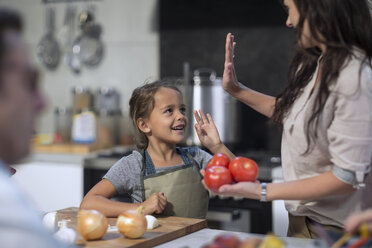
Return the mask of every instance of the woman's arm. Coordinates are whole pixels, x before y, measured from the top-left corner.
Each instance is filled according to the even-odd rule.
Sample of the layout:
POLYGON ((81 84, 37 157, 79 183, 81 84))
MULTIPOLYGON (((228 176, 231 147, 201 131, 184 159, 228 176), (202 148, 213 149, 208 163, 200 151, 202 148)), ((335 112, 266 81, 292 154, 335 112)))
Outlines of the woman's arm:
POLYGON ((103 179, 92 188, 86 195, 81 203, 80 208, 83 209, 95 209, 103 214, 108 217, 117 217, 121 213, 126 210, 135 209, 141 205, 145 207, 144 212, 145 214, 160 213, 163 211, 166 205, 166 200, 165 196, 161 193, 155 193, 150 196, 145 202, 139 204, 137 203, 127 203, 110 200, 110 198, 117 194, 116 190, 112 183, 108 179, 103 179))
MULTIPOLYGON (((266 199, 269 201, 276 200, 313 200, 322 198, 327 196, 351 193, 355 191, 352 185, 345 183, 340 180, 331 172, 325 172, 323 174, 309 178, 294 181, 278 183, 269 183, 267 186, 267 195, 266 199)), ((255 182, 242 182, 231 185, 223 185, 216 191, 212 191, 216 194, 249 198, 259 200, 261 196, 261 184, 257 181, 255 182)))
POLYGON ((235 98, 249 106, 258 112, 270 118, 272 116, 275 104, 275 97, 269 96, 250 89, 242 84, 238 82, 234 66, 233 58, 234 56, 234 49, 236 45, 236 42, 234 42, 234 36, 230 33, 226 36, 225 58, 223 78, 223 86, 224 90, 231 94, 235 98))

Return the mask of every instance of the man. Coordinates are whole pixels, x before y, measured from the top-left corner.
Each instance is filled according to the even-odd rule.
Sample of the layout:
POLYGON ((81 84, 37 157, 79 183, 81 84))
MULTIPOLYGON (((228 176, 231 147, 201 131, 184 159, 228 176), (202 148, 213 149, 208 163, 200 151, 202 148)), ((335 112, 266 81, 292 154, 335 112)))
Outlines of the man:
POLYGON ((30 149, 29 146, 30 140, 34 133, 35 119, 45 107, 45 100, 38 88, 37 72, 34 67, 30 64, 25 45, 21 36, 22 25, 21 20, 18 14, 12 10, 0 8, 0 245, 2 248, 47 247, 65 247, 65 245, 57 241, 43 226, 41 222, 41 217, 28 201, 22 194, 15 183, 10 178, 10 168, 8 165, 13 164, 28 155, 30 149))

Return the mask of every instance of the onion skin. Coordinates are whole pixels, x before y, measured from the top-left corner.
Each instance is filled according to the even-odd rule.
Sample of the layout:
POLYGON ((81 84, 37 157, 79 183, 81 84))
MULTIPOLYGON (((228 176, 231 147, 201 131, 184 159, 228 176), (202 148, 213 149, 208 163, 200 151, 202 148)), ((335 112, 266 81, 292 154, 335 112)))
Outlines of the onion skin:
POLYGON ((106 233, 108 226, 108 221, 106 217, 102 214, 99 212, 95 210, 79 210, 78 215, 78 231, 81 236, 86 240, 94 240, 102 238, 102 236, 106 233))
POLYGON ((143 213, 143 210, 127 210, 129 211, 125 211, 119 215, 117 221, 117 225, 119 232, 123 235, 128 238, 133 238, 131 239, 139 238, 146 232, 147 228, 147 221, 143 213))

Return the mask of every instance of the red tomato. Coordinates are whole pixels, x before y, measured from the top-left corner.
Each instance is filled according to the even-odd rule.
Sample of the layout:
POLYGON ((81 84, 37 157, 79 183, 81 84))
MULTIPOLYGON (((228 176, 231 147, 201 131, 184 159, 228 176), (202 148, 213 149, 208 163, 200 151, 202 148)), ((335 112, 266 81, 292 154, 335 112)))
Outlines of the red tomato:
POLYGON ((226 167, 228 169, 230 161, 229 157, 223 153, 216 153, 209 161, 206 167, 207 169, 208 167, 216 165, 226 167))
POLYGON ((206 185, 209 189, 216 190, 221 186, 225 184, 230 184, 232 183, 232 179, 230 171, 226 168, 221 166, 212 166, 207 169, 204 177, 204 181, 206 185))
POLYGON ((232 234, 225 233, 217 236, 214 240, 215 243, 222 244, 224 247, 229 248, 237 248, 240 243, 240 241, 236 236, 232 234))
POLYGON ((207 244, 201 247, 204 248, 224 248, 226 247, 221 244, 217 243, 211 243, 207 244))
POLYGON ((232 174, 233 178, 236 182, 247 181, 254 182, 256 179, 258 175, 258 167, 256 163, 256 162, 251 159, 243 157, 237 157, 232 160, 231 161, 229 165, 229 170, 232 174))

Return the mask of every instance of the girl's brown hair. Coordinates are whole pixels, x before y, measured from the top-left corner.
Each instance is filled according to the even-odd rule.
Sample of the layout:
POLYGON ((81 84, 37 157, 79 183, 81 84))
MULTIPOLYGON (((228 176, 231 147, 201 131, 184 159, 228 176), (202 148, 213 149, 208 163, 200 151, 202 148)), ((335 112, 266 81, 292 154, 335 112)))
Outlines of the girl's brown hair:
POLYGON ((134 127, 136 131, 136 144, 139 149, 146 149, 148 145, 148 139, 146 135, 139 129, 138 124, 138 120, 141 118, 149 118, 150 115, 154 107, 155 102, 154 97, 157 91, 162 87, 173 89, 181 93, 179 89, 175 86, 168 82, 155 81, 151 83, 147 83, 135 89, 133 92, 129 102, 130 110, 130 116, 132 120, 134 127))

